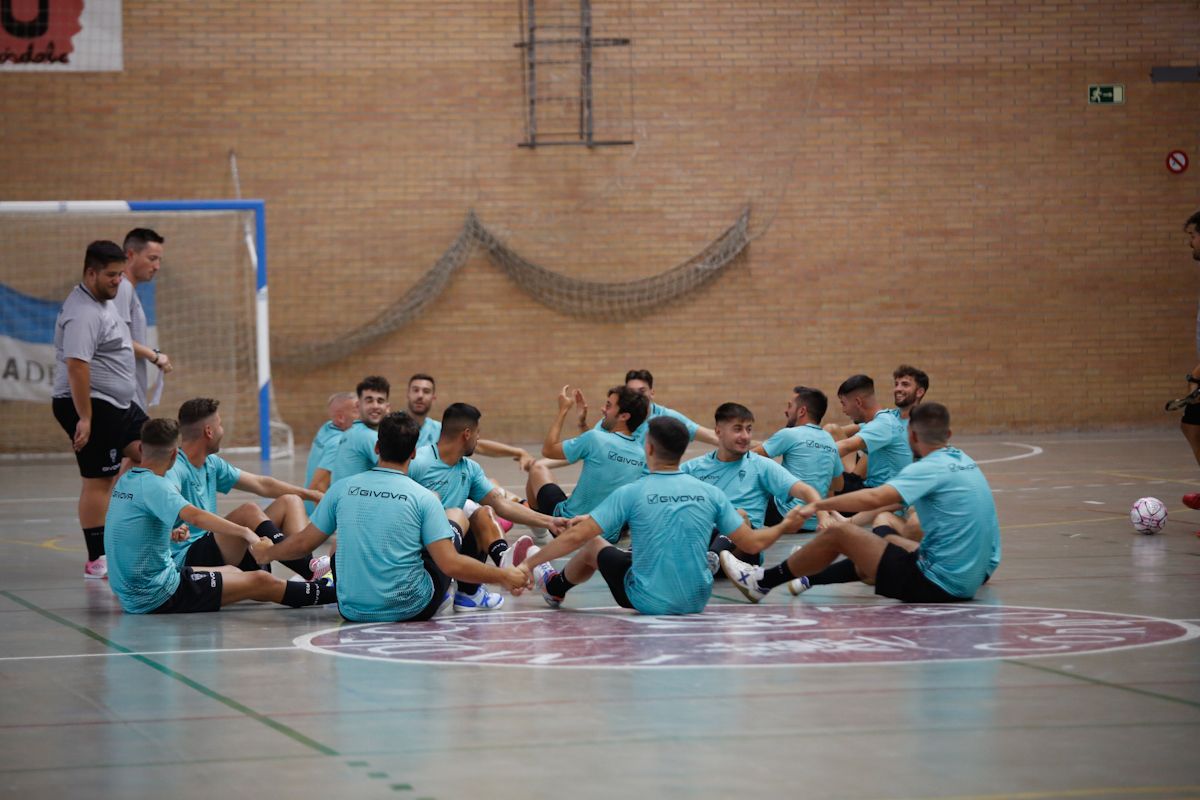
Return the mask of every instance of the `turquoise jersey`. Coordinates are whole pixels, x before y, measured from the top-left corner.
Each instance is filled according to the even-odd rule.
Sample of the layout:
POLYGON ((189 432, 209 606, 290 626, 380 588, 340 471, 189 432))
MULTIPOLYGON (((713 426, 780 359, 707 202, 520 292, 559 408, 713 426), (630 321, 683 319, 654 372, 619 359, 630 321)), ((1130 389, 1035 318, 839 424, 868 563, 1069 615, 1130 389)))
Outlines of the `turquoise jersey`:
MULTIPOLYGON (((689 441, 694 441, 699 425, 681 413, 670 408, 652 402, 646 418, 633 433, 633 438, 644 445, 648 430, 649 421, 655 417, 666 416, 677 420, 684 424, 688 431, 689 441)), ((603 430, 603 417, 594 425, 594 429, 603 430)))
POLYGON ((721 490, 735 508, 745 511, 750 519, 750 525, 755 528, 763 527, 768 497, 786 497, 797 479, 775 461, 753 453, 748 453, 733 462, 720 461, 715 450, 681 464, 681 472, 692 476, 721 490))
POLYGON ((887 482, 902 469, 913 462, 912 452, 907 440, 907 420, 902 419, 897 409, 884 409, 877 414, 874 419, 861 425, 858 434, 863 440, 868 456, 868 468, 863 485, 868 488, 882 485, 887 482))
POLYGON ((109 563, 109 584, 126 613, 143 614, 155 610, 173 596, 180 583, 180 571, 171 556, 170 534, 178 515, 190 503, 179 492, 174 483, 144 468, 135 467, 118 480, 113 490, 105 521, 104 541, 109 563))
POLYGON ((927 578, 952 595, 966 599, 972 598, 984 580, 998 565, 1000 557, 1000 531, 992 493, 983 473, 969 456, 954 447, 943 447, 908 465, 888 482, 918 514, 924 533, 918 552, 918 566, 927 578))
POLYGON ((419 431, 419 436, 416 447, 417 450, 429 445, 436 444, 439 439, 442 428, 442 423, 430 417, 426 417, 419 431))
POLYGON ((568 518, 588 513, 617 488, 636 480, 645 473, 645 451, 642 443, 627 435, 614 433, 601 428, 592 430, 562 443, 565 458, 571 463, 583 460, 581 473, 575 488, 568 499, 558 504, 553 511, 553 516, 568 518))
POLYGON ((364 472, 378 464, 378 455, 375 451, 378 435, 377 429, 370 427, 360 420, 356 420, 344 433, 338 447, 331 472, 331 482, 335 482, 350 476, 364 472))
MULTIPOLYGON (((241 471, 216 454, 207 456, 202 467, 196 469, 181 451, 171 469, 167 471, 165 478, 171 482, 188 503, 204 511, 217 514, 217 493, 226 494, 232 490, 240 477, 241 471)), ((189 524, 189 535, 187 541, 170 543, 170 548, 177 565, 183 566, 188 547, 207 532, 189 524)))
POLYGON ((744 521, 722 491, 687 474, 676 472, 652 472, 633 483, 620 487, 590 513, 607 539, 619 533, 623 525, 629 523, 633 564, 624 579, 624 588, 635 609, 644 614, 686 614, 702 612, 711 594, 712 576, 707 561, 708 546, 714 528, 722 534, 733 533, 744 521))
MULTIPOLYGON (((835 442, 830 434, 817 425, 807 424, 800 426, 780 429, 763 444, 764 451, 772 458, 782 457, 782 465, 791 475, 809 485, 822 497, 827 496, 831 482, 842 473, 843 467, 835 442)), ((774 499, 781 514, 785 514, 801 502, 785 494, 777 494, 774 499)), ((807 520, 802 530, 815 530, 817 522, 815 516, 807 520)))
POLYGON ((494 487, 478 463, 467 457, 461 458, 453 467, 441 460, 437 444, 419 448, 408 469, 408 476, 420 485, 437 494, 444 509, 462 509, 468 499, 479 503, 494 487))
MULTIPOLYGON (((334 425, 332 421, 327 421, 318 431, 314 437, 306 464, 306 472, 303 486, 308 487, 311 483, 316 469, 321 468, 332 472, 331 465, 339 443, 343 434, 342 430, 334 425)), ((306 513, 311 514, 316 504, 306 499, 305 503, 306 513)))
POLYGON ((347 619, 358 622, 388 622, 409 619, 421 611, 432 599, 433 582, 422 561, 422 551, 434 542, 453 537, 453 531, 437 498, 402 472, 378 466, 336 482, 318 505, 311 521, 322 533, 338 536, 336 560, 336 589, 340 612, 347 619))

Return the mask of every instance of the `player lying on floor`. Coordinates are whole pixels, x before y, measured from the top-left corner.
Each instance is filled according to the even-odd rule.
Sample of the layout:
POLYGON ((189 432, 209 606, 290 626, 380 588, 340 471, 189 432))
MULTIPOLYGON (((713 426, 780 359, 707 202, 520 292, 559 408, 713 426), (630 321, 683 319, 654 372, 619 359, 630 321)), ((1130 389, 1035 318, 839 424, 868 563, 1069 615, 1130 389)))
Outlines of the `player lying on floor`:
MULTIPOLYGON (((766 569, 740 562, 727 552, 721 554, 722 569, 747 598, 757 603, 774 587, 821 571, 842 554, 852 562, 863 582, 874 584, 876 594, 908 602, 928 603, 970 600, 1000 562, 999 526, 991 490, 978 465, 962 451, 947 445, 951 436, 949 411, 939 403, 925 403, 912 410, 907 436, 916 459, 882 485, 810 503, 793 510, 804 518, 823 510, 851 513, 898 503, 912 505, 918 513, 924 533, 919 542, 891 533, 883 537, 845 521, 831 526, 779 565, 766 569)), ((753 532, 750 552, 770 546, 779 536, 769 528, 753 532)))
POLYGON ((569 589, 600 572, 618 604, 645 614, 685 614, 702 612, 712 592, 712 574, 707 557, 709 542, 714 528, 741 548, 755 532, 774 539, 783 533, 798 531, 807 518, 793 510, 779 525, 753 532, 721 489, 679 471, 679 461, 689 443, 688 429, 678 420, 664 416, 650 420, 645 443, 646 462, 651 472, 635 481, 622 486, 540 551, 532 547, 519 569, 532 577, 549 605, 557 608, 569 589), (630 527, 631 552, 614 546, 625 523, 630 527), (578 551, 561 572, 553 570, 548 561, 578 551))
POLYGON ((171 538, 187 539, 188 529, 171 530, 177 517, 200 529, 243 539, 246 543, 269 542, 244 526, 201 509, 189 503, 164 475, 179 456, 179 423, 174 419, 151 419, 142 426, 142 463, 118 479, 107 513, 105 528, 106 550, 113 557, 109 567, 110 585, 126 613, 185 613, 217 610, 222 606, 248 599, 273 602, 294 607, 327 604, 336 600, 329 583, 284 581, 258 569, 246 573, 234 566, 210 565, 178 566, 172 557, 171 538))

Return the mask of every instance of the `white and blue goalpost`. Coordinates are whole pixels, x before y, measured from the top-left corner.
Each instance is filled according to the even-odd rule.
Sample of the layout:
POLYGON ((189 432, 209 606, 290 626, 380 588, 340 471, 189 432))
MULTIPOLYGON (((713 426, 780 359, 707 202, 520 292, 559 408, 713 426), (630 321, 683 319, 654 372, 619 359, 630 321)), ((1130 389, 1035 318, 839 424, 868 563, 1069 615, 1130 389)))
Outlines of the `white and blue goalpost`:
MULTIPOLYGON (((261 456, 264 460, 272 458, 271 364, 270 359, 268 281, 265 203, 259 199, 214 199, 210 200, 119 201, 32 201, 24 202, 0 201, 0 214, 68 215, 158 213, 181 214, 221 212, 253 213, 254 220, 253 231, 245 216, 243 228, 247 255, 255 272, 254 344, 257 391, 258 439, 261 456)), ((154 283, 138 287, 147 312, 148 322, 153 325, 155 312, 154 283)), ((40 333, 30 343, 45 347, 44 333, 40 333)), ((35 298, 27 298, 36 302, 46 302, 35 298)))

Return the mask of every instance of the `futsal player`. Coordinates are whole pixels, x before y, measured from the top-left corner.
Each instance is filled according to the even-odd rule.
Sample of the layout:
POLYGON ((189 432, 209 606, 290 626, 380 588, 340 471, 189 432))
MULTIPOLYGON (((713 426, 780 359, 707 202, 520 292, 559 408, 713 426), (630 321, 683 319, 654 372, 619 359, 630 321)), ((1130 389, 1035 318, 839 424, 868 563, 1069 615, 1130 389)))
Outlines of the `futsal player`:
MULTIPOLYGON (((721 554, 722 570, 747 598, 756 603, 776 586, 819 572, 841 555, 847 556, 863 581, 874 584, 876 594, 907 602, 934 603, 970 600, 1000 562, 1000 531, 991 490, 981 470, 969 456, 948 444, 951 436, 949 411, 940 403, 924 403, 912 411, 906 438, 917 459, 879 486, 828 498, 793 509, 788 515, 809 516, 824 510, 854 513, 886 505, 903 504, 915 506, 925 533, 920 542, 890 534, 883 537, 846 521, 830 526, 780 564, 767 569, 740 562, 727 552, 721 554)), ((770 546, 779 536, 768 529, 752 532, 750 553, 770 546)))
POLYGON ((570 498, 555 481, 546 462, 535 462, 530 468, 525 492, 531 508, 553 516, 570 518, 587 513, 620 486, 638 479, 645 470, 645 450, 631 432, 643 424, 649 408, 649 398, 625 386, 616 386, 608 391, 600 426, 568 440, 562 441, 562 428, 579 395, 572 396, 569 386, 564 386, 558 396, 558 413, 543 442, 542 454, 548 459, 561 459, 567 463, 584 462, 579 478, 570 498))
POLYGON ((368 470, 378 462, 375 446, 379 421, 390 411, 390 383, 382 376, 372 375, 366 377, 357 384, 355 391, 357 399, 359 419, 355 420, 344 432, 333 457, 331 468, 331 483, 368 470))
MULTIPOLYGON (((323 493, 331 483, 332 469, 339 444, 344 433, 358 417, 357 395, 351 392, 339 392, 330 396, 327 405, 328 420, 322 425, 314 436, 306 464, 305 487, 323 493)), ((306 512, 310 514, 316 505, 311 501, 305 500, 306 512)))
MULTIPOLYGON (((504 539, 493 510, 513 521, 559 533, 566 528, 568 521, 537 512, 507 498, 486 476, 481 466, 471 458, 479 441, 479 424, 482 414, 475 406, 454 402, 443 411, 438 442, 418 448, 407 470, 409 477, 436 495, 445 509, 458 509, 467 518, 469 531, 481 551, 486 553, 497 566, 506 567, 521 563, 533 541, 530 536, 521 536, 511 547, 504 539)), ((454 610, 459 611, 488 610, 502 607, 504 600, 502 595, 490 592, 482 585, 459 582, 454 597, 454 610)))
POLYGON ((154 280, 162 265, 164 238, 150 228, 134 228, 126 234, 123 244, 126 260, 123 272, 124 278, 113 301, 116 310, 130 330, 135 357, 136 401, 144 412, 148 412, 148 365, 153 365, 164 373, 170 373, 173 369, 169 356, 148 344, 148 328, 146 314, 136 290, 137 286, 154 280))
MULTIPOLYGON (((273 602, 293 607, 327 604, 336 600, 332 587, 326 582, 286 582, 256 568, 247 573, 230 566, 210 565, 204 569, 178 565, 171 555, 172 526, 177 519, 242 543, 243 549, 260 538, 245 526, 210 513, 189 502, 165 476, 178 456, 179 423, 169 419, 155 419, 147 421, 141 430, 142 462, 118 479, 107 512, 105 528, 106 548, 113 558, 110 568, 110 585, 125 612, 133 614, 180 613, 216 611, 222 606, 248 599, 273 602)), ((185 528, 178 535, 187 536, 185 528)))
MULTIPOLYGON (((781 458, 783 467, 795 478, 810 486, 823 498, 830 490, 839 491, 843 486, 842 464, 834 438, 820 426, 828 407, 828 398, 818 389, 799 385, 794 387, 785 409, 785 426, 755 448, 754 452, 770 459, 781 458)), ((770 499, 765 512, 765 524, 776 524, 797 502, 794 496, 784 493, 770 499)), ((816 530, 818 520, 813 516, 806 523, 804 530, 816 530)))
MULTIPOLYGON (((893 371, 893 395, 895 407, 903 421, 907 421, 912 408, 922 401, 929 388, 929 377, 924 371, 907 364, 902 364, 893 371)), ((837 442, 859 433, 859 425, 855 422, 845 425, 831 423, 824 426, 825 430, 831 434, 837 442)), ((845 469, 863 478, 866 474, 868 458, 859 452, 847 454, 845 469)))
MULTIPOLYGON (((1200 404, 1190 404, 1185 407, 1184 415, 1181 420, 1181 431, 1191 447, 1195 459, 1200 465, 1200 404)), ((1188 217, 1184 229, 1194 261, 1200 262, 1200 210, 1188 217)), ((1184 497, 1183 501, 1189 508, 1200 509, 1200 493, 1190 493, 1184 497)), ((1200 308, 1198 308, 1196 323, 1196 350, 1200 359, 1200 308)), ((1190 372, 1190 377, 1200 380, 1200 362, 1190 372)))
MULTIPOLYGON (((628 370, 625 376, 625 386, 647 398, 650 404, 645 421, 633 430, 634 437, 640 441, 644 441, 647 423, 656 417, 665 416, 676 419, 686 426, 689 436, 689 441, 696 440, 713 445, 718 445, 716 433, 711 429, 701 426, 680 412, 654 402, 653 376, 649 370, 641 369, 628 370)), ((587 405, 581 391, 576 389, 575 396, 579 427, 581 431, 587 430, 587 405)), ((597 421, 595 427, 601 427, 603 419, 597 421)))
POLYGON ((353 622, 382 622, 428 620, 447 602, 451 579, 473 584, 495 583, 518 595, 525 587, 529 576, 516 568, 490 565, 474 537, 464 534, 468 524, 460 509, 444 510, 435 495, 405 474, 420 434, 418 423, 402 411, 386 415, 379 424, 377 443, 379 465, 333 484, 317 508, 309 526, 298 535, 277 543, 259 542, 254 551, 260 563, 279 558, 295 558, 311 551, 336 532, 340 541, 334 567, 340 614, 353 622))
MULTIPOLYGON (((532 577, 549 605, 557 607, 571 588, 590 579, 599 570, 618 605, 647 614, 689 614, 702 612, 711 594, 712 576, 708 562, 708 545, 714 529, 740 546, 750 528, 722 490, 681 471, 678 464, 689 443, 688 429, 679 420, 661 416, 649 422, 644 446, 649 473, 617 489, 552 542, 539 550, 533 548, 518 568, 532 577), (613 546, 625 524, 630 528, 631 551, 613 546), (548 561, 576 552, 561 572, 554 570, 548 561)), ((796 514, 769 531, 775 537, 797 529, 803 520, 796 514)))
MULTIPOLYGON (((681 472, 696 478, 721 490, 752 528, 763 528, 769 502, 776 497, 813 502, 824 496, 822 492, 770 458, 751 451, 754 417, 748 407, 728 401, 717 408, 714 415, 718 448, 706 454, 686 461, 680 467, 681 472)), ((733 548, 732 541, 713 532, 711 548, 715 553, 733 548)), ((756 560, 760 557, 735 550, 734 554, 741 560, 756 560)), ((832 460, 840 465, 830 439, 829 450, 834 453, 832 460)), ((826 469, 824 477, 827 485, 830 470, 826 469)), ((822 513, 823 524, 828 522, 828 515, 822 513)), ((828 437, 819 427, 815 430, 828 437)), ((817 520, 814 516, 810 521, 815 525, 817 520)))
MULTIPOLYGON (((224 433, 217 399, 195 398, 182 404, 178 417, 181 441, 180 454, 166 476, 189 503, 209 513, 217 514, 217 493, 226 494, 234 488, 275 500, 264 509, 254 503, 244 503, 225 517, 236 524, 253 530, 257 536, 276 540, 297 533, 307 526, 308 520, 302 500, 319 501, 323 493, 290 484, 269 476, 258 475, 234 467, 218 455, 224 433)), ((204 567, 236 565, 248 570, 256 569, 256 563, 247 553, 244 539, 216 534, 191 524, 185 537, 171 545, 178 566, 204 567)), ((283 563, 303 578, 311 578, 312 574, 306 558, 283 563)))

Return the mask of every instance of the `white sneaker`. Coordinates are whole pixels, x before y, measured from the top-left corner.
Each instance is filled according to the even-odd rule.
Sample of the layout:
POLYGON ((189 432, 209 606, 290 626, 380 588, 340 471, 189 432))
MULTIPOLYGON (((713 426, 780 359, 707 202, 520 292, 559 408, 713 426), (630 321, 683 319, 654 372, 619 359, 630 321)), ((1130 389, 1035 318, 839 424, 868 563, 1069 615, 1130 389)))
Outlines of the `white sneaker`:
POLYGON ((740 590, 747 599, 754 603, 758 603, 770 590, 759 587, 758 580, 763 574, 762 568, 741 561, 732 555, 731 551, 723 551, 720 555, 720 561, 722 569, 731 582, 740 590))
POLYGON ((706 560, 710 573, 714 576, 717 574, 721 566, 718 553, 711 551, 706 551, 706 560))
POLYGON ((527 526, 531 532, 535 545, 543 546, 553 539, 553 538, 548 529, 540 527, 527 526))
POLYGON ((312 573, 311 581, 316 581, 320 580, 330 573, 331 569, 330 556, 324 554, 323 556, 315 557, 310 560, 309 567, 312 573))
POLYGON ((501 554, 499 566, 501 569, 519 566, 525 559, 528 555, 530 548, 534 547, 534 541, 532 537, 528 535, 523 535, 510 544, 508 548, 501 554))
POLYGON ((94 560, 85 562, 84 579, 90 579, 99 580, 108 578, 108 571, 106 555, 102 555, 94 560))
MULTIPOLYGON (((810 588, 809 578, 805 577, 795 578, 788 582, 787 587, 790 593, 794 596, 798 596, 810 588)), ((796 546, 792 550, 789 556, 800 550, 800 546, 796 546)))

